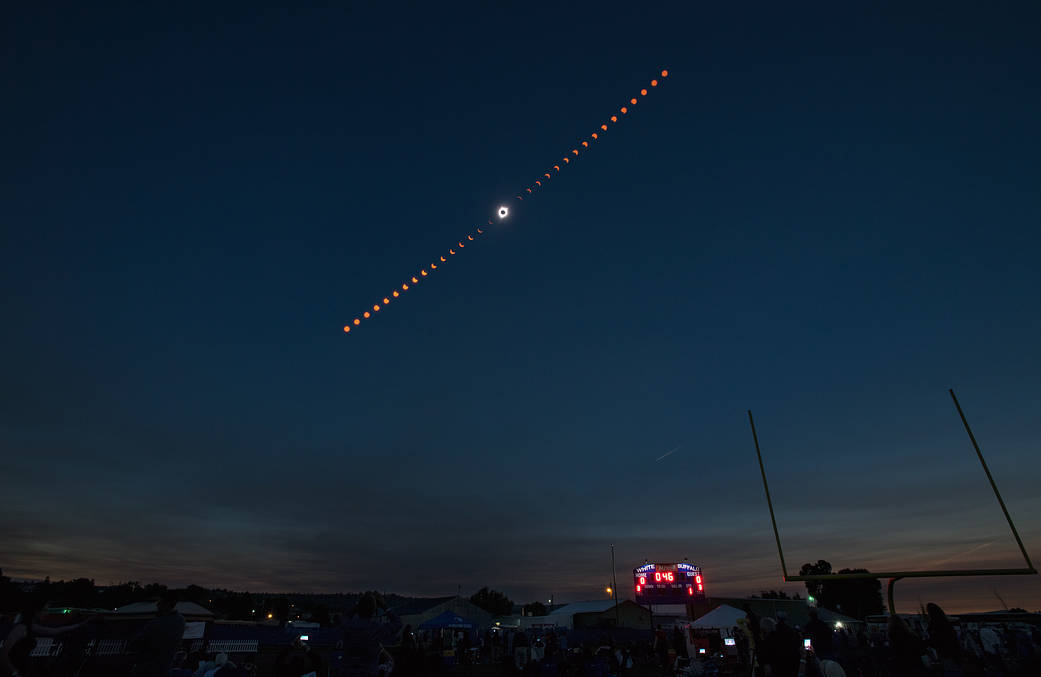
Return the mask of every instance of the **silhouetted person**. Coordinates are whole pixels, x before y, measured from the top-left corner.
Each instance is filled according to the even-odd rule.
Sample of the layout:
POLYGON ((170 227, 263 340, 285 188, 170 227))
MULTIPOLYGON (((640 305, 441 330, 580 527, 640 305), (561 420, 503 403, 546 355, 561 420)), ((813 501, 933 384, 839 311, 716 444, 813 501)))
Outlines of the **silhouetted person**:
POLYGON ((127 650, 138 654, 131 674, 135 677, 167 677, 170 671, 175 653, 179 650, 185 628, 185 618, 175 610, 179 594, 168 590, 162 595, 157 604, 158 616, 153 620, 148 622, 130 643, 127 650))
POLYGON ((752 611, 749 604, 745 603, 742 607, 746 614, 746 620, 751 648, 751 654, 750 659, 753 665, 763 662, 757 658, 762 647, 762 635, 760 621, 760 617, 752 611))
POLYGON ((776 627, 776 622, 773 618, 767 617, 759 620, 759 640, 757 652, 757 663, 759 667, 757 674, 772 674, 776 671, 777 655, 777 648, 774 635, 776 627))
POLYGON ((779 611, 776 615, 777 622, 772 637, 773 659, 774 673, 775 677, 794 677, 798 675, 801 657, 801 638, 797 632, 787 624, 787 614, 779 611))
POLYGON ((928 603, 926 609, 929 620, 928 629, 929 637, 928 644, 935 649, 944 666, 944 670, 956 670, 960 667, 962 655, 961 647, 954 629, 946 615, 940 607, 933 603, 928 603))
POLYGON ((833 635, 832 628, 826 623, 820 620, 817 610, 811 608, 809 611, 810 620, 805 627, 804 632, 806 638, 810 639, 814 654, 820 659, 834 660, 835 656, 834 651, 833 635))
POLYGON ((518 670, 522 670, 529 661, 529 641, 526 632, 522 630, 517 632, 514 642, 514 655, 515 665, 518 670))
POLYGON ((367 593, 360 598, 354 616, 343 622, 343 660, 345 677, 377 677, 379 669, 379 660, 383 642, 390 642, 396 637, 402 626, 401 621, 395 615, 388 613, 389 622, 383 624, 375 622, 373 618, 377 610, 377 603, 374 596, 367 593))
POLYGON ((169 673, 169 677, 192 677, 193 671, 186 666, 188 658, 187 652, 180 650, 175 653, 172 663, 172 667, 169 673))
POLYGON ((51 627, 39 624, 39 614, 42 605, 32 596, 26 596, 21 609, 14 619, 14 623, 0 648, 0 674, 13 677, 31 674, 30 655, 35 647, 37 636, 53 637, 78 629, 89 622, 89 618, 75 624, 65 626, 51 627))
MULTIPOLYGON (((298 677, 313 672, 320 672, 322 665, 321 660, 317 653, 312 651, 311 647, 298 636, 290 646, 282 650, 277 660, 277 674, 281 677, 298 677)), ((218 672, 214 677, 221 677, 218 672)))
POLYGON ((894 614, 889 617, 888 629, 891 651, 891 674, 909 677, 917 677, 928 674, 921 657, 926 651, 926 642, 916 635, 902 618, 894 614))
POLYGON ((674 651, 678 657, 687 655, 685 638, 683 633, 678 626, 674 626, 673 631, 672 643, 674 651))

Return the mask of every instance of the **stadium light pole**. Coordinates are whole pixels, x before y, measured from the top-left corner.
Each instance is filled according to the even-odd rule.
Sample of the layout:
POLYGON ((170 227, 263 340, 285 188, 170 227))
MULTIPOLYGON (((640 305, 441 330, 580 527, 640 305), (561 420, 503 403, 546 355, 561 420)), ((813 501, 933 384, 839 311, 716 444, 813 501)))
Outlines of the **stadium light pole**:
POLYGON ((616 565, 615 564, 615 551, 614 544, 611 544, 610 549, 611 549, 612 567, 612 592, 615 610, 616 620, 616 630, 620 624, 617 594, 616 565))

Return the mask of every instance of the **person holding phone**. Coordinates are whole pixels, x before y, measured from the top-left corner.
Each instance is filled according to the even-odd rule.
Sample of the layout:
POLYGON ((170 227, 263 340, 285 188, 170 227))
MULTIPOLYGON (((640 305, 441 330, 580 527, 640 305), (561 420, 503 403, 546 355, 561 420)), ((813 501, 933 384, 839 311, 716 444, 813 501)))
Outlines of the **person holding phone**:
POLYGON ((367 592, 360 599, 351 618, 346 619, 343 624, 343 638, 344 672, 345 677, 377 677, 380 673, 380 660, 384 644, 392 644, 403 627, 400 619, 392 613, 387 613, 388 623, 380 623, 374 620, 378 604, 375 596, 367 592))
POLYGON ((30 656, 36 645, 36 636, 54 637, 81 628, 94 618, 89 617, 75 624, 56 627, 43 625, 38 622, 42 605, 34 597, 28 597, 23 603, 20 612, 16 615, 13 626, 0 647, 0 670, 4 676, 21 677, 31 674, 30 656))

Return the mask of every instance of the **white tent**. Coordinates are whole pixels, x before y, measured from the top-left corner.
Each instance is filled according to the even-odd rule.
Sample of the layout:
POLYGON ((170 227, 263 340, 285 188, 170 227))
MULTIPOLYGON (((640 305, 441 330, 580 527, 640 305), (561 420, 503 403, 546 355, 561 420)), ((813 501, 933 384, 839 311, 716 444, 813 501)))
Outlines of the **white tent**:
MULTIPOLYGON (((153 617, 158 614, 158 606, 156 602, 136 602, 120 607, 113 612, 122 616, 153 617)), ((193 602, 187 601, 181 601, 176 604, 176 611, 189 619, 196 620, 211 620, 214 616, 213 612, 193 602)))
POLYGON ((728 631, 738 624, 738 620, 746 616, 745 612, 736 608, 726 605, 721 605, 694 621, 691 626, 695 628, 714 629, 724 629, 728 631))

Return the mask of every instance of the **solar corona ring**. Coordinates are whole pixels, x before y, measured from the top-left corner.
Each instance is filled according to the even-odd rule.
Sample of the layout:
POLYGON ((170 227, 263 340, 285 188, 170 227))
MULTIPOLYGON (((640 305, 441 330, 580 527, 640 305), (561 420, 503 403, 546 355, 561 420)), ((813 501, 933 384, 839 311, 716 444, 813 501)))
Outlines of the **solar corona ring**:
POLYGON ((683 604, 695 599, 705 597, 703 576, 700 567, 684 562, 679 563, 648 563, 633 570, 635 601, 641 604, 683 604))

